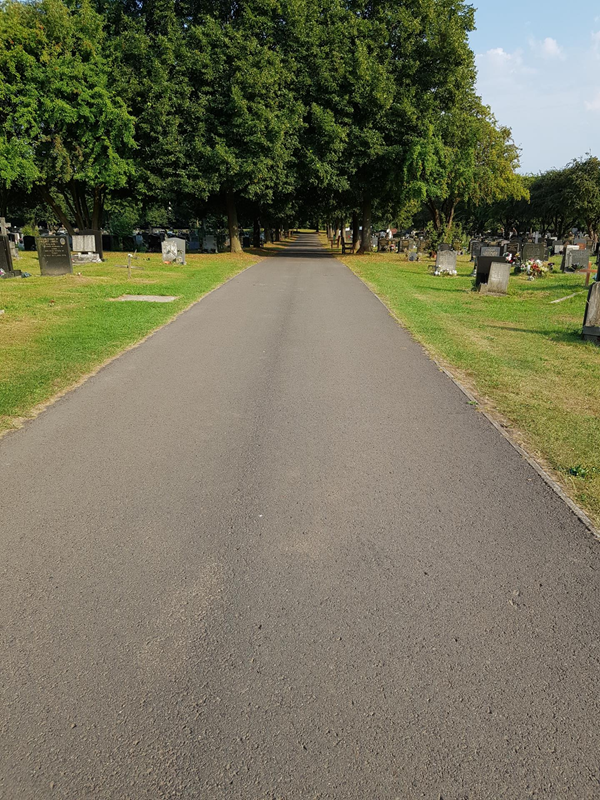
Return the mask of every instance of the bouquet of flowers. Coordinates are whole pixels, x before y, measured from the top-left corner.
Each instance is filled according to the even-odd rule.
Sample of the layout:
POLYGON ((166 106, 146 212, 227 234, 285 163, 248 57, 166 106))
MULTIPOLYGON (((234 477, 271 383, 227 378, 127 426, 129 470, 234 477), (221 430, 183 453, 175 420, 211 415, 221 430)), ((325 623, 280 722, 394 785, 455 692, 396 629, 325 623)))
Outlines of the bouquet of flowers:
POLYGON ((549 266, 545 264, 540 260, 530 259, 522 264, 522 269, 527 275, 529 280, 534 280, 537 278, 545 277, 550 270, 549 266))

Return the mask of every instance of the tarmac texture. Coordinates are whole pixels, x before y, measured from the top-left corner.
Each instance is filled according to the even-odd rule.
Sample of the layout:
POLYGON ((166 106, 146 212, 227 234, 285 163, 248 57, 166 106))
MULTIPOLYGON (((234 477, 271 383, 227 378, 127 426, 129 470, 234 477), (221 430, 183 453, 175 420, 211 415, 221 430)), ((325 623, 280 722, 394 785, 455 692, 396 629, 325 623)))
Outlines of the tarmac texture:
POLYGON ((1 639, 0 796, 6 800, 188 798, 207 800, 312 800, 600 798, 600 545, 559 498, 441 371, 348 269, 321 249, 315 236, 303 235, 279 257, 264 260, 229 282, 0 443, 0 613, 1 639))

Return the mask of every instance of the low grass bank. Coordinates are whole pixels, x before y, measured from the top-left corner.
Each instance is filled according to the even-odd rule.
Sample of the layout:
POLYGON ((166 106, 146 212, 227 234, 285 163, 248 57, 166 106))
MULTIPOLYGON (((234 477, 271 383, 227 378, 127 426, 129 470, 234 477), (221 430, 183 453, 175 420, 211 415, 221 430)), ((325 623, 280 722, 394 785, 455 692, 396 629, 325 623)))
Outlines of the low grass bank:
POLYGON ((507 421, 515 437, 549 469, 574 500, 582 506, 596 523, 600 525, 600 348, 582 341, 581 333, 586 297, 583 274, 554 273, 530 283, 524 276, 511 276, 508 297, 491 297, 472 292, 471 265, 467 257, 459 258, 457 277, 435 277, 431 271, 432 260, 412 264, 399 254, 373 254, 361 257, 344 255, 343 260, 388 306, 408 330, 438 359, 449 367, 484 403, 507 421), (551 302, 571 295, 575 296, 558 303, 551 302))
POLYGON ((268 254, 268 250, 238 254, 188 255, 186 266, 164 265, 160 255, 141 254, 133 260, 132 278, 127 277, 127 253, 107 253, 105 263, 76 266, 75 274, 58 277, 41 277, 36 253, 22 253, 16 267, 32 274, 32 278, 0 280, 0 354, 0 434, 18 425, 21 418, 31 415, 34 408, 74 384, 107 360, 143 338, 211 290, 268 254), (107 302, 124 294, 172 295, 178 298, 172 303, 107 302))

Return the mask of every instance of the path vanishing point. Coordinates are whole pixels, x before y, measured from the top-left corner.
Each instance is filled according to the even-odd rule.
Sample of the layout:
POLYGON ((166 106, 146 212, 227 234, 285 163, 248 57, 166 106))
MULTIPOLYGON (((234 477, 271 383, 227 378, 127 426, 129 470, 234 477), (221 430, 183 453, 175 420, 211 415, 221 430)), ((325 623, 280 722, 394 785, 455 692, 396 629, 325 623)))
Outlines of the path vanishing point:
POLYGON ((6 800, 85 799, 316 800, 600 798, 600 543, 344 265, 324 252, 314 235, 302 235, 280 256, 266 259, 236 277, 0 443, 0 584, 1 668, 0 796, 6 800))

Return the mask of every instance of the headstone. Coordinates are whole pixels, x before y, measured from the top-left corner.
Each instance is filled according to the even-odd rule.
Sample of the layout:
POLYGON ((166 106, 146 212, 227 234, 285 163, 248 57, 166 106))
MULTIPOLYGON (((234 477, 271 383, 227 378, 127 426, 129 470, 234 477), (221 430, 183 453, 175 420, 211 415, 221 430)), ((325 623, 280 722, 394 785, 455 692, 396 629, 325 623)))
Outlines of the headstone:
POLYGON ((417 252, 413 250, 409 251, 408 260, 410 262, 416 262, 419 260, 419 256, 417 252))
POLYGON ((72 248, 73 252, 86 253, 96 253, 96 239, 94 235, 74 234, 72 237, 72 248))
POLYGON ((471 251, 472 255, 472 260, 476 260, 481 254, 482 246, 483 248, 482 242, 478 241, 473 242, 471 251))
POLYGON ((449 243, 440 243, 438 247, 438 252, 449 251, 452 249, 449 243))
POLYGON ((105 251, 110 252, 114 250, 114 244, 115 246, 114 237, 110 234, 102 234, 101 240, 102 242, 102 246, 103 252, 105 251))
POLYGON ((511 266, 508 262, 499 260, 495 257, 491 256, 482 256, 478 261, 476 279, 476 288, 482 293, 497 295, 505 295, 507 292, 510 274, 511 266))
POLYGON ((35 236, 29 235, 24 235, 24 250, 29 252, 30 251, 36 251, 36 240, 35 236))
POLYGON ((445 250, 437 251, 435 275, 440 275, 444 274, 455 275, 457 274, 456 266, 457 262, 457 253, 452 250, 445 250))
POLYGON ((546 261, 548 256, 545 244, 543 243, 524 243, 522 250, 522 261, 535 260, 546 261))
POLYGON ((9 238, 9 246, 11 253, 13 261, 18 259, 20 258, 19 253, 17 246, 13 240, 12 242, 9 238))
POLYGON ((497 257, 501 256, 501 247, 496 245, 490 246, 482 245, 480 252, 480 256, 487 257, 497 257))
POLYGON ((562 244, 554 244, 554 253, 555 255, 562 254, 564 250, 564 245, 562 244))
POLYGON ((600 346, 600 283, 594 283, 590 288, 586 305, 583 328, 583 339, 591 341, 600 346))
POLYGON ((152 253, 156 253, 161 252, 161 248, 162 240, 160 234, 150 233, 147 238, 148 240, 148 251, 152 253))
POLYGON ((202 248, 203 252, 212 253, 210 252, 218 253, 216 236, 212 235, 205 235, 202 241, 202 248))
POLYGON ((562 271, 574 271, 578 269, 583 269, 587 268, 591 257, 589 250, 582 250, 574 246, 570 246, 563 252, 562 271))
POLYGON ((39 237, 37 243, 41 274, 49 276, 57 276, 73 272, 70 249, 67 235, 39 237))
POLYGON ((0 234, 0 269, 2 269, 6 277, 14 277, 14 272, 12 254, 8 235, 0 234))
POLYGON ((8 228, 10 227, 11 223, 6 221, 5 217, 0 217, 0 235, 3 236, 8 236, 8 228))
POLYGON ((173 237, 165 240, 162 243, 162 259, 164 263, 175 263, 183 265, 185 264, 185 240, 177 237, 173 237))
POLYGON ((88 229, 83 229, 79 231, 79 235, 86 236, 90 236, 94 237, 95 241, 95 245, 91 251, 89 249, 87 252, 96 252, 101 260, 103 258, 103 254, 102 233, 100 230, 88 229))

